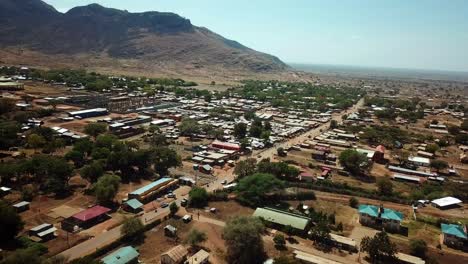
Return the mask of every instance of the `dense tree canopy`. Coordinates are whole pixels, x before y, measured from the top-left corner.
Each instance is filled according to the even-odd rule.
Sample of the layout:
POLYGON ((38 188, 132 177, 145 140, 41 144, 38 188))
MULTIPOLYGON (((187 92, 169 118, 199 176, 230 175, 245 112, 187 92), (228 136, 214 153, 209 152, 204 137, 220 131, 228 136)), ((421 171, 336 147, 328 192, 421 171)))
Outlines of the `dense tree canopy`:
POLYGON ((269 198, 273 192, 281 190, 283 186, 283 182, 278 179, 274 176, 270 174, 261 173, 257 173, 241 179, 238 184, 236 190, 238 194, 238 199, 243 202, 249 205, 254 207, 258 206, 262 206, 270 202, 272 202, 269 198))
POLYGON ((101 177, 100 177, 94 187, 94 192, 97 199, 100 204, 108 204, 112 203, 113 200, 118 191, 120 183, 120 177, 116 175, 105 175, 101 177))
POLYGON ((243 264, 247 263, 254 264, 262 264, 265 258, 265 254, 262 237, 262 233, 264 232, 264 227, 260 219, 256 218, 241 216, 243 217, 236 217, 228 221, 223 231, 223 238, 226 242, 228 262, 232 264, 243 264))
POLYGON ((364 237, 361 242, 361 251, 367 252, 372 263, 376 263, 380 261, 390 261, 395 259, 395 255, 397 251, 397 247, 394 243, 390 241, 388 234, 382 231, 378 233, 373 237, 364 237))
POLYGON ((4 201, 0 200, 0 234, 2 234, 2 238, 0 244, 7 243, 14 239, 20 230, 21 231, 24 225, 20 217, 16 212, 14 208, 4 202, 4 201))
POLYGON ((340 154, 339 159, 341 165, 347 170, 351 173, 355 175, 358 175, 363 173, 371 168, 372 164, 368 159, 366 155, 362 154, 355 150, 351 149, 347 149, 340 154))
POLYGON ((205 188, 195 187, 189 192, 189 205, 192 207, 202 208, 202 207, 206 206, 206 205, 208 201, 208 194, 205 188))

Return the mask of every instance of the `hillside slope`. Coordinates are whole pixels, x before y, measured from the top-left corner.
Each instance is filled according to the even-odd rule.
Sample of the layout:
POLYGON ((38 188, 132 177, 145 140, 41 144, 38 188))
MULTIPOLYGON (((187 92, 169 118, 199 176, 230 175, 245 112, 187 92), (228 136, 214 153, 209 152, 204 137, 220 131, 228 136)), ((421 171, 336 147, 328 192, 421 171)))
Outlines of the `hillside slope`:
POLYGON ((75 63, 89 66, 140 67, 148 71, 155 70, 180 71, 203 70, 207 72, 216 71, 233 71, 261 73, 282 72, 289 67, 276 57, 250 49, 237 42, 227 39, 205 28, 195 26, 187 19, 173 13, 153 12, 135 13, 103 7, 96 4, 74 8, 63 14, 40 0, 0 0, 0 51, 4 56, 3 63, 13 63, 15 59, 23 63, 35 63, 39 61, 46 65, 50 55, 54 55, 52 63, 66 65, 75 63))

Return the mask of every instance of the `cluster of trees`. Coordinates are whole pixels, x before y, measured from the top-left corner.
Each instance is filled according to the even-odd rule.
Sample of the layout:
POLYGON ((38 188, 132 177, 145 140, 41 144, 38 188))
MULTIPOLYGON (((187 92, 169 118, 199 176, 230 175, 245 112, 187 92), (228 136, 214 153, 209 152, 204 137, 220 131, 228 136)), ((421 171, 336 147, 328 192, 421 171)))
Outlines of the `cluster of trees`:
POLYGON ((301 171, 297 168, 292 166, 284 162, 272 162, 268 159, 261 160, 258 164, 255 158, 250 158, 241 161, 237 163, 234 172, 238 177, 240 179, 253 174, 257 172, 271 174, 280 179, 295 180, 301 171))
POLYGON ((13 184, 23 185, 32 183, 38 189, 47 193, 64 194, 68 192, 68 182, 73 173, 73 166, 61 157, 49 155, 44 155, 36 155, 30 158, 9 163, 4 163, 0 164, 0 171, 2 175, 2 179, 5 184, 13 184), (12 181, 16 178, 15 182, 12 181))
POLYGON ((6 68, 0 68, 0 75, 17 75, 22 74, 31 79, 45 81, 45 82, 64 83, 71 87, 77 87, 84 86, 87 90, 100 91, 114 87, 123 88, 130 90, 134 90, 139 87, 143 88, 152 86, 156 86, 161 88, 168 87, 188 87, 198 85, 194 82, 187 82, 181 79, 159 78, 129 77, 131 76, 113 77, 93 72, 87 72, 83 70, 62 69, 60 70, 42 70, 36 69, 22 70, 16 67, 10 67, 6 68))
POLYGON ((348 149, 340 153, 339 160, 341 165, 348 171, 352 174, 355 175, 360 175, 365 174, 370 170, 372 166, 372 162, 368 159, 366 154, 360 153, 357 151, 353 149, 348 149))
POLYGON ((468 130, 468 120, 464 120, 460 126, 449 126, 448 129, 451 135, 453 136, 456 143, 461 144, 467 145, 468 143, 468 134, 463 132, 467 132, 468 130))
POLYGON ((97 136, 94 142, 88 139, 83 139, 76 142, 73 147, 65 156, 66 158, 74 163, 76 168, 81 168, 80 172, 82 176, 92 182, 94 182, 107 171, 112 171, 121 175, 122 179, 126 181, 145 176, 151 176, 153 171, 162 176, 167 175, 169 168, 181 165, 181 158, 175 151, 163 145, 155 146, 149 149, 138 149, 138 146, 132 142, 127 142, 119 141, 114 135, 102 134, 97 136))
POLYGON ((273 202, 284 185, 283 180, 292 180, 296 179, 300 172, 297 168, 291 166, 284 162, 271 162, 268 158, 257 163, 255 159, 250 158, 237 163, 234 172, 237 176, 239 180, 236 190, 239 195, 238 197, 239 201, 250 206, 261 206, 273 202))
POLYGON ((178 127, 181 134, 181 135, 186 136, 192 138, 197 135, 202 134, 212 138, 220 138, 224 135, 224 131, 209 124, 200 125, 196 120, 188 118, 185 119, 183 119, 181 123, 178 127))
POLYGON ((301 109, 313 109, 322 111, 326 111, 332 108, 344 109, 353 105, 358 100, 361 95, 365 93, 362 89, 358 88, 346 87, 346 89, 341 89, 344 87, 321 85, 318 86, 312 83, 300 82, 261 81, 253 80, 243 81, 241 86, 233 89, 233 93, 243 98, 261 100, 259 101, 271 102, 272 106, 279 107, 301 109))
POLYGON ((191 189, 189 193, 189 204, 191 207, 202 208, 206 206, 208 202, 209 196, 205 188, 197 187, 195 187, 191 189))
POLYGON ((44 153, 50 153, 59 148, 63 147, 65 143, 62 140, 55 137, 53 131, 49 128, 45 128, 41 127, 35 128, 28 132, 26 140, 23 140, 18 136, 21 131, 21 126, 30 118, 42 117, 50 115, 53 111, 53 109, 48 110, 44 109, 33 111, 19 111, 17 110, 13 100, 6 98, 0 98, 0 149, 7 149, 11 147, 26 145, 27 147, 36 148, 45 148, 44 153))
POLYGON ((236 264, 243 264, 248 263, 255 264, 259 264, 263 263, 266 257, 262 236, 264 232, 264 226, 260 219, 250 217, 240 216, 229 220, 223 230, 222 236, 225 241, 227 249, 227 259, 229 263, 236 264))
POLYGON ((376 105, 377 106, 387 108, 384 110, 376 111, 375 114, 378 118, 387 119, 394 119, 399 116, 399 117, 407 119, 411 122, 415 122, 419 119, 424 118, 424 110, 426 107, 426 103, 421 101, 418 97, 411 100, 395 99, 390 99, 379 97, 365 97, 365 105, 368 106, 376 105), (401 109, 400 111, 396 111, 396 108, 401 109))
POLYGON ((397 247, 395 243, 391 242, 390 238, 386 232, 383 231, 378 233, 373 237, 369 237, 367 236, 363 238, 360 245, 361 247, 361 251, 368 253, 369 258, 371 263, 392 263, 396 262, 395 254, 397 253, 397 247))

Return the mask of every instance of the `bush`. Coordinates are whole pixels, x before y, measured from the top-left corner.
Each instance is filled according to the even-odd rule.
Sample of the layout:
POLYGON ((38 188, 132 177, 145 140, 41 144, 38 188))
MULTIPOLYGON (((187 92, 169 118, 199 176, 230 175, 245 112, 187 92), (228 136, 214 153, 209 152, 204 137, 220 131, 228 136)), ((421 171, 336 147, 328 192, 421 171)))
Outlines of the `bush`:
POLYGON ((353 197, 352 196, 349 200, 349 206, 353 208, 357 208, 359 204, 359 202, 357 198, 353 197))
POLYGON ((427 245, 425 241, 421 239, 411 239, 410 242, 410 251, 412 255, 422 258, 425 258, 428 249, 427 245))
POLYGON ((281 249, 285 247, 286 243, 285 237, 281 234, 277 233, 274 237, 273 240, 275 244, 275 247, 279 249, 281 248, 281 249))
POLYGON ((201 208, 207 205, 208 199, 208 195, 207 191, 203 188, 198 187, 194 187, 189 193, 189 205, 192 207, 201 208))

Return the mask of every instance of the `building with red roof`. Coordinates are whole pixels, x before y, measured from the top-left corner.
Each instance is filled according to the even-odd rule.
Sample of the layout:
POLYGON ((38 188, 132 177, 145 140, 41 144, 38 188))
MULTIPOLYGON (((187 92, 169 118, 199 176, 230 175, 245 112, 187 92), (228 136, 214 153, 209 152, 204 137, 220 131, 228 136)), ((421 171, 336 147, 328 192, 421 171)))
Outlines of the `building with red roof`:
POLYGON ((378 163, 384 163, 385 161, 385 156, 384 158, 386 148, 382 145, 378 145, 380 146, 377 146, 375 150, 376 150, 374 154, 373 160, 378 163))
POLYGON ((212 143, 212 147, 214 148, 230 150, 239 151, 240 149, 240 145, 238 144, 226 142, 223 142, 216 140, 212 143))
POLYGON ((80 229, 84 229, 89 228, 109 218, 108 213, 112 210, 102 206, 97 205, 97 206, 92 207, 75 214, 61 222, 62 229, 66 230, 70 232, 75 232, 80 229))

